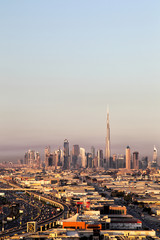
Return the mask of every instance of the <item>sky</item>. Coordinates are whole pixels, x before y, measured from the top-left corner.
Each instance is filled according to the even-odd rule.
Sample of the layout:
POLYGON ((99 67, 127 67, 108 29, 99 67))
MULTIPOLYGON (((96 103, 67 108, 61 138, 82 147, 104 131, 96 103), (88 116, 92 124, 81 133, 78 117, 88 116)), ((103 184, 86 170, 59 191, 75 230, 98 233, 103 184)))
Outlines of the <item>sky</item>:
POLYGON ((92 0, 83 0, 79 1, 71 0, 62 0, 58 1, 52 0, 28 0, 24 1, 18 0, 6 0, 0 2, 0 110, 0 161, 7 158, 11 160, 16 156, 20 157, 30 148, 41 152, 47 144, 53 149, 62 146, 65 138, 70 141, 70 149, 74 143, 89 150, 92 145, 104 149, 106 132, 107 105, 109 104, 112 153, 125 153, 125 148, 128 144, 132 151, 138 151, 143 155, 153 155, 153 145, 160 149, 160 113, 159 109, 160 99, 160 17, 159 11, 160 7, 160 0, 136 0, 132 1, 124 0, 102 0, 98 1, 92 0))

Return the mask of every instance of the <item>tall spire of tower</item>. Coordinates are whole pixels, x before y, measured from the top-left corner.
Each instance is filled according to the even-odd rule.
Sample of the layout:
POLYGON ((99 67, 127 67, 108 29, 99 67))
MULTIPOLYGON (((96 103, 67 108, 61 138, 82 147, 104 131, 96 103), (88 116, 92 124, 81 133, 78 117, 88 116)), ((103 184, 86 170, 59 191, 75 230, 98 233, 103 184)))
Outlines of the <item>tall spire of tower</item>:
POLYGON ((109 108, 107 104, 107 125, 106 140, 106 152, 105 150, 106 161, 109 167, 110 153, 110 131, 109 116, 109 108))

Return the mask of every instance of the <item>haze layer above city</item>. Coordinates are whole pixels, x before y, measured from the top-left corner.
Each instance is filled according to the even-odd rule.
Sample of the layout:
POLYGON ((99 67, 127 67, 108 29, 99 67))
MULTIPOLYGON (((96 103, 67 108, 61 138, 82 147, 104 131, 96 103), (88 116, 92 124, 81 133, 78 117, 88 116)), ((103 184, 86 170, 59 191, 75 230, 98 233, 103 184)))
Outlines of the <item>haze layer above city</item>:
POLYGON ((105 148, 107 105, 109 105, 110 119, 110 130, 111 152, 124 154, 127 144, 133 151, 138 150, 140 154, 152 156, 154 144, 159 150, 160 120, 159 104, 160 100, 160 71, 159 67, 160 57, 160 34, 159 30, 160 22, 160 4, 159 0, 151 1, 146 0, 138 1, 72 1, 42 1, 38 0, 32 1, 3 1, 0 5, 0 22, 1 34, 0 41, 1 47, 0 70, 0 79, 1 85, 0 92, 1 106, 0 129, 1 136, 0 141, 0 161, 21 158, 26 150, 33 149, 44 152, 44 147, 49 145, 53 148, 62 147, 65 138, 69 139, 70 145, 77 144, 89 150, 92 145, 98 148, 105 148))

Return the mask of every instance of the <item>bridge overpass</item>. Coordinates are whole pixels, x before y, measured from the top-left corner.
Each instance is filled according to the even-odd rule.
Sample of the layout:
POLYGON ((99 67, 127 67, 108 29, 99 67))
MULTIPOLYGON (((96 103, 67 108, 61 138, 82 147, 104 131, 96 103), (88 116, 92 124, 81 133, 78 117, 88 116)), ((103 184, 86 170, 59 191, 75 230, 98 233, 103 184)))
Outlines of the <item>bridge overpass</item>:
MULTIPOLYGON (((37 231, 43 231, 56 227, 60 225, 60 220, 66 218, 68 214, 69 207, 65 204, 60 202, 61 201, 50 199, 52 198, 44 196, 41 194, 33 191, 37 191, 36 189, 22 188, 18 186, 18 188, 16 185, 9 182, 7 183, 13 187, 14 188, 0 188, 0 192, 9 191, 16 191, 25 192, 28 194, 33 196, 39 200, 46 202, 55 207, 61 208, 59 209, 61 210, 59 213, 52 217, 41 221, 37 223, 37 227, 38 227, 37 231)), ((0 233, 0 239, 4 239, 6 235, 7 236, 12 236, 15 234, 19 234, 25 231, 26 231, 27 225, 28 224, 24 224, 21 228, 15 229, 15 228, 5 231, 2 233, 0 233)))

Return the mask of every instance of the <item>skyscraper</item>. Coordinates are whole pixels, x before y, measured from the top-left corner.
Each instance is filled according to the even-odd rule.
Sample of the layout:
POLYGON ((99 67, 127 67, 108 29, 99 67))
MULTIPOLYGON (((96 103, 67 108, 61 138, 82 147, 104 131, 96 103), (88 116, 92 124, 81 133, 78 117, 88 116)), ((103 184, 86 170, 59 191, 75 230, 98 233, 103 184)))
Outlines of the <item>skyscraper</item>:
POLYGON ((86 163, 87 167, 88 168, 92 168, 92 159, 93 161, 92 154, 91 153, 87 153, 87 165, 86 163))
POLYGON ((80 150, 79 145, 73 145, 72 151, 72 155, 77 156, 77 158, 80 152, 80 150))
POLYGON ((134 169, 138 170, 139 168, 139 153, 137 152, 133 152, 133 169, 134 169))
POLYGON ((35 152, 35 163, 36 167, 38 167, 39 169, 40 165, 40 156, 39 152, 35 152))
POLYGON ((96 156, 93 160, 93 168, 98 168, 98 157, 96 156))
POLYGON ((53 165, 53 153, 50 153, 49 158, 48 156, 48 160, 47 167, 52 167, 53 165))
POLYGON ((64 163, 63 168, 65 169, 69 169, 70 165, 70 161, 69 150, 69 143, 67 139, 65 139, 64 142, 64 163))
POLYGON ((35 150, 28 150, 25 154, 24 159, 24 163, 29 167, 40 167, 40 155, 39 153, 34 151, 35 150))
POLYGON ((35 151, 31 150, 28 150, 28 164, 29 166, 33 166, 33 165, 35 161, 35 151))
POLYGON ((84 148, 80 148, 80 154, 82 166, 84 169, 86 166, 86 158, 85 149, 84 148))
POLYGON ((157 161, 157 150, 155 146, 154 145, 153 157, 153 161, 157 161))
POLYGON ((45 148, 45 167, 48 167, 48 159, 50 155, 50 147, 51 146, 45 148))
POLYGON ((153 158, 152 165, 153 167, 157 167, 157 150, 155 146, 154 147, 153 154, 153 158))
POLYGON ((106 142, 106 152, 105 150, 106 163, 109 164, 110 156, 111 155, 110 148, 110 132, 109 117, 109 111, 107 108, 107 127, 106 142))
POLYGON ((72 152, 72 164, 75 169, 77 167, 77 163, 78 157, 80 153, 80 150, 79 145, 73 145, 72 152))
POLYGON ((59 147, 59 149, 55 151, 56 157, 56 163, 57 165, 55 166, 62 166, 62 154, 61 153, 62 151, 59 147))
POLYGON ((126 148, 126 169, 131 169, 131 161, 130 148, 128 145, 126 148))
POLYGON ((103 150, 98 149, 100 150, 97 151, 98 163, 98 167, 103 167, 103 150))
POLYGON ((126 165, 125 160, 125 156, 121 154, 119 155, 117 155, 116 159, 117 157, 116 162, 116 166, 117 170, 119 168, 125 168, 126 165))
POLYGON ((147 168, 148 166, 148 157, 146 156, 147 157, 143 157, 141 160, 141 166, 143 170, 147 168))
POLYGON ((91 150, 92 158, 95 158, 95 147, 93 146, 91 146, 91 150))

